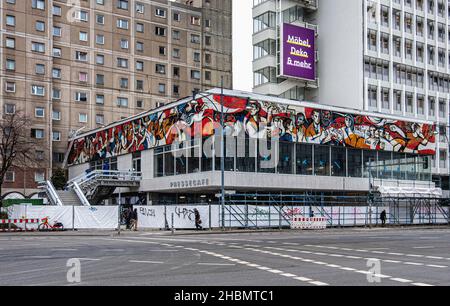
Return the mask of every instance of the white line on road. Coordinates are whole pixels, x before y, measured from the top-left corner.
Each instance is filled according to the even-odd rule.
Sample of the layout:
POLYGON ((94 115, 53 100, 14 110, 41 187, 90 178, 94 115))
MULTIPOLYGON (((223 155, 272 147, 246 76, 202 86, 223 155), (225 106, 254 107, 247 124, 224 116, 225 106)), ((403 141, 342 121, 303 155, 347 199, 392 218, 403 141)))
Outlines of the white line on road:
POLYGON ((78 260, 83 261, 101 261, 101 259, 87 258, 77 258, 78 260))
POLYGON ((68 249, 51 249, 52 252, 57 252, 59 251, 64 252, 68 251, 66 252, 77 251, 79 250, 77 249, 72 249, 66 248, 68 249))
POLYGON ((416 247, 413 247, 413 249, 433 249, 436 247, 432 246, 420 246, 416 247))
POLYGON ((198 265, 207 266, 236 266, 236 264, 232 264, 220 263, 198 263, 198 265))
POLYGON ((138 263, 153 264, 164 264, 164 262, 156 261, 143 261, 133 260, 128 261, 131 263, 138 263))

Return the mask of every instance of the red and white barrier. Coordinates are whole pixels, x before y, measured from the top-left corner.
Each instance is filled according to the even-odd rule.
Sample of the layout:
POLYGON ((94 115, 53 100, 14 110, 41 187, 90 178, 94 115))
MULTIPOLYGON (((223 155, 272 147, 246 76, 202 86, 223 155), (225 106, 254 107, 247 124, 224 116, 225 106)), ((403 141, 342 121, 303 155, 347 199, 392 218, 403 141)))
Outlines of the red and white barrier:
POLYGON ((1 219, 0 222, 0 224, 17 224, 30 223, 32 224, 41 222, 40 221, 40 219, 1 219))
POLYGON ((4 231, 12 232, 33 231, 34 231, 38 228, 36 227, 33 229, 27 229, 26 225, 29 224, 33 224, 38 226, 40 222, 40 219, 0 219, 0 224, 7 224, 10 226, 7 228, 0 229, 1 232, 6 232, 4 231), (18 227, 14 228, 10 228, 12 224, 16 225, 17 224, 24 224, 24 228, 18 227))
POLYGON ((291 229, 326 229, 327 225, 327 218, 321 217, 316 217, 308 218, 300 216, 295 216, 291 218, 291 229))

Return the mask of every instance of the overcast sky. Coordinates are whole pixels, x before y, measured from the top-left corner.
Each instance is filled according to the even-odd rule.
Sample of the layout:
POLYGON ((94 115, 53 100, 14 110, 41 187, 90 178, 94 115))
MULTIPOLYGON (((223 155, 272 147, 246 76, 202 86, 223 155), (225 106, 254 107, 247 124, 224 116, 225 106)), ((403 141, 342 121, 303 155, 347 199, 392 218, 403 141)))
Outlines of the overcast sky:
POLYGON ((252 82, 253 84, 252 75, 252 0, 233 0, 233 70, 234 78, 233 76, 234 89, 248 91, 252 91, 252 82))

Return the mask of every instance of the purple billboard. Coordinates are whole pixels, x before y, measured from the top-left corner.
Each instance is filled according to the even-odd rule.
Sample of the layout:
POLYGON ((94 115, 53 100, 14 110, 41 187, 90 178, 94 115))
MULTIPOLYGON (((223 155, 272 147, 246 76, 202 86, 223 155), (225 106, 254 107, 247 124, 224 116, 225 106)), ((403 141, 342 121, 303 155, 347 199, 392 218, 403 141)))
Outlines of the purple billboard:
POLYGON ((281 76, 290 77, 304 79, 314 81, 316 80, 315 65, 315 31, 310 29, 289 24, 283 24, 282 31, 282 37, 283 41, 281 45, 282 60, 281 67, 281 76))

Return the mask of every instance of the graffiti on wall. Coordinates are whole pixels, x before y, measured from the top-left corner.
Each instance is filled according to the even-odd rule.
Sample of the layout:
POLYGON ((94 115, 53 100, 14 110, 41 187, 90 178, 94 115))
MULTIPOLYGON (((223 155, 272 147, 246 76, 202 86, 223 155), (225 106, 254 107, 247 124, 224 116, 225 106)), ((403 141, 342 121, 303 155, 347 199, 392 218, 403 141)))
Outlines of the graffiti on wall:
MULTIPOLYGON (((223 100, 224 114, 224 125, 228 134, 237 135, 244 132, 249 138, 260 139, 276 138, 281 141, 290 142, 340 146, 361 149, 430 155, 435 154, 435 125, 416 123, 365 115, 358 115, 321 109, 253 100, 229 96, 224 96, 223 100)), ((145 150, 197 137, 206 137, 214 135, 214 130, 220 127, 220 95, 210 95, 178 105, 168 109, 144 115, 136 119, 75 139, 70 149, 68 164, 73 165, 145 150)))

